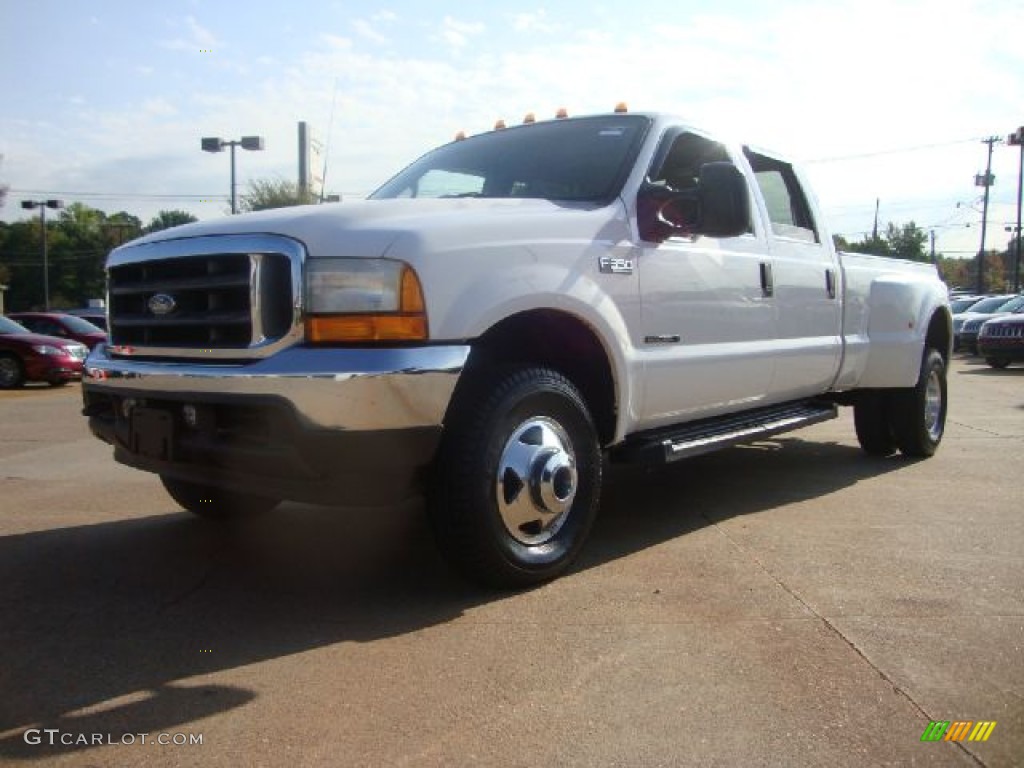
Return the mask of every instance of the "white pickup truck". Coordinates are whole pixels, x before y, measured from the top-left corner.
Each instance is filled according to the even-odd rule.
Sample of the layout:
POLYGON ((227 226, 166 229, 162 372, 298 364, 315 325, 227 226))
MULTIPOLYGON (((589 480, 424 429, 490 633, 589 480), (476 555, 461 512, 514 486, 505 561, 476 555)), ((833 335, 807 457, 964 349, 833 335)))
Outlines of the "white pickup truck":
POLYGON ((498 586, 524 586, 556 577, 578 556, 597 513, 604 461, 667 462, 832 418, 840 405, 853 405, 858 440, 869 454, 929 457, 942 439, 947 405, 946 370, 952 342, 947 292, 932 266, 837 252, 812 197, 794 165, 759 149, 729 146, 669 115, 618 113, 534 122, 458 140, 427 153, 363 201, 277 210, 193 224, 148 236, 112 251, 107 264, 110 343, 92 352, 83 381, 84 412, 95 435, 112 445, 118 462, 156 473, 181 507, 213 519, 270 509, 284 499, 343 505, 380 506, 423 492, 439 547, 469 577, 498 586))

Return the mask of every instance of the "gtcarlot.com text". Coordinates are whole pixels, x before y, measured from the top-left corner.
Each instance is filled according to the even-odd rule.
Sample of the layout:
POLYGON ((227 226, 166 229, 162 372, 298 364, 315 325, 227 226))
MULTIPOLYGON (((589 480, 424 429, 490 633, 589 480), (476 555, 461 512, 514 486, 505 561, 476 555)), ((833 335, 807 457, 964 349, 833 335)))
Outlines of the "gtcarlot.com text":
POLYGON ((24 743, 31 745, 62 746, 75 747, 121 745, 127 746, 136 745, 185 746, 203 745, 203 734, 183 733, 126 733, 122 734, 102 733, 78 733, 49 728, 34 728, 24 731, 24 743))

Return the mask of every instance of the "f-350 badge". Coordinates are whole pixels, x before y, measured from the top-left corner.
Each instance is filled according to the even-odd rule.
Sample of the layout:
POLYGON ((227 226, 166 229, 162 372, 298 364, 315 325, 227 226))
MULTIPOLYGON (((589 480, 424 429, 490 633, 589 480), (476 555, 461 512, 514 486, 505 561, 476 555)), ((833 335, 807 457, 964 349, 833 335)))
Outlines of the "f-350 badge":
POLYGON ((612 274, 623 274, 628 275, 633 273, 634 269, 634 260, 626 258, 603 256, 599 258, 599 271, 603 273, 612 274))

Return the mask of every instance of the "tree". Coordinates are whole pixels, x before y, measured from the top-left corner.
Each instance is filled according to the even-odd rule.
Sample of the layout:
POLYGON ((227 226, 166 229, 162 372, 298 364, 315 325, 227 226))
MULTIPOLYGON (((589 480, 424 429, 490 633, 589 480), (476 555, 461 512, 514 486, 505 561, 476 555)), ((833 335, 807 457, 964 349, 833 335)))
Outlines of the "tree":
POLYGON ((247 212, 310 204, 314 202, 312 194, 300 191, 296 183, 291 182, 279 179, 255 179, 249 182, 248 191, 241 196, 240 209, 247 212))
POLYGON ((974 259, 948 258, 940 256, 937 260, 937 264, 941 278, 950 288, 972 288, 975 282, 974 274, 976 262, 974 259))
MULTIPOLYGON (((56 219, 47 217, 47 257, 50 307, 54 309, 70 308, 84 305, 88 299, 102 297, 106 291, 104 266, 107 253, 120 242, 138 232, 140 220, 123 212, 108 217, 104 212, 76 202, 63 209, 56 219)), ((6 270, 9 282, 6 304, 11 310, 42 309, 45 305, 42 247, 41 217, 35 216, 12 224, 0 224, 0 269, 6 270)))
MULTIPOLYGON (((9 189, 9 185, 0 182, 0 209, 4 206, 9 189)), ((4 155, 0 154, 0 167, 2 167, 4 155)))
POLYGON ((173 227, 198 221, 197 217, 183 210, 161 210, 142 231, 147 234, 167 229, 173 227))
POLYGON ((846 244, 845 250, 857 252, 924 262, 930 262, 931 258, 925 247, 928 237, 927 233, 912 221, 902 225, 897 225, 891 221, 882 236, 866 236, 863 241, 846 244))
POLYGON ((876 236, 865 236, 864 241, 848 243, 846 250, 857 253, 863 253, 884 256, 892 256, 891 250, 888 242, 885 238, 876 236))
POLYGON ((925 245, 929 239, 927 233, 916 225, 915 221, 911 221, 899 227, 890 222, 887 227, 885 238, 889 245, 891 255, 899 258, 916 261, 931 262, 930 254, 926 251, 925 245))

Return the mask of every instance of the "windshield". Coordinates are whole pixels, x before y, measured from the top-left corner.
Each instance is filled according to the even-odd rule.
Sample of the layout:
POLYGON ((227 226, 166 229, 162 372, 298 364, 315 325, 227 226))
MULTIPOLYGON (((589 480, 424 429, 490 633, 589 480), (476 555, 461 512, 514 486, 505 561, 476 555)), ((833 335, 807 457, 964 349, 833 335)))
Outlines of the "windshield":
POLYGON ((958 314, 967 310, 980 300, 976 297, 966 298, 956 299, 951 302, 951 309, 954 314, 958 314))
POLYGON ((369 199, 482 197, 491 198, 534 198, 564 201, 604 203, 618 195, 650 123, 650 119, 639 115, 614 115, 530 124, 483 134, 442 146, 419 159, 371 195, 369 199))
POLYGON ((12 320, 6 317, 0 317, 0 334, 27 334, 31 332, 23 326, 12 320))
POLYGON ((982 300, 970 307, 970 312, 985 313, 996 311, 1004 304, 1008 302, 1012 297, 1002 296, 997 297, 991 297, 982 300))
POLYGON ((1024 307, 1024 296, 1018 296, 999 306, 997 311, 1008 312, 1016 312, 1022 307, 1024 307))
POLYGON ((105 333, 102 329, 83 318, 71 315, 66 315, 62 320, 63 324, 70 330, 75 333, 82 334, 90 334, 105 333))

